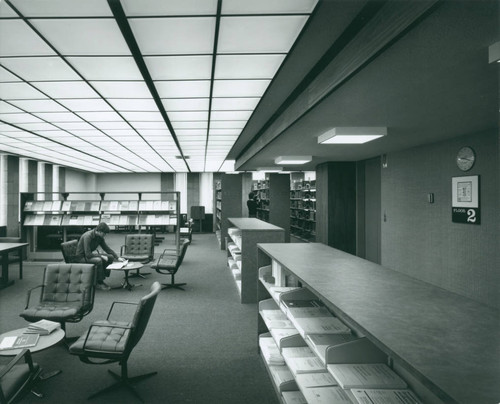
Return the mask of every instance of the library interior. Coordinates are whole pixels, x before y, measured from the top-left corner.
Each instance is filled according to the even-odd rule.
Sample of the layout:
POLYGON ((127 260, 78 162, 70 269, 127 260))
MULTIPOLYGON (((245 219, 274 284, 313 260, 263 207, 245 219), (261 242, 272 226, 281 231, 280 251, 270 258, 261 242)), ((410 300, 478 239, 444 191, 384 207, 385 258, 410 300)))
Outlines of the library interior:
POLYGON ((500 404, 500 178, 499 155, 500 3, 488 0, 2 0, 0 12, 0 403, 93 403, 380 404, 500 404))

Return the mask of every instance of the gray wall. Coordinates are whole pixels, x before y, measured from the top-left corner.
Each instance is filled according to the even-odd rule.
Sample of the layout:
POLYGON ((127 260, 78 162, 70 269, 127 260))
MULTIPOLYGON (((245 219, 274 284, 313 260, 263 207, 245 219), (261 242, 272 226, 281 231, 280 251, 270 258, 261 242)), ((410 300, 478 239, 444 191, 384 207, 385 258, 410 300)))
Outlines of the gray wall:
POLYGON ((491 306, 500 308, 500 258, 499 231, 500 227, 499 212, 499 146, 498 133, 493 131, 458 138, 448 141, 388 154, 388 167, 381 170, 382 248, 382 265, 491 306), (453 223, 451 219, 451 186, 452 176, 480 175, 480 193, 481 225, 453 223), (470 146, 476 151, 476 162, 473 168, 465 173, 459 170, 454 162, 458 149, 466 145, 470 146), (427 193, 434 193, 435 203, 431 204, 427 201, 427 193))

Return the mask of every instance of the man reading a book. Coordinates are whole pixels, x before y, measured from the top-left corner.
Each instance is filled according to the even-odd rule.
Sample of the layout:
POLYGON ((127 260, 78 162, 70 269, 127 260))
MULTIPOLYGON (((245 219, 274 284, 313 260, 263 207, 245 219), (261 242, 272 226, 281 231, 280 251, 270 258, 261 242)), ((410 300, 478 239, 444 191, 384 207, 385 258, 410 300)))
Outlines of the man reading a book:
POLYGON ((97 273, 97 288, 101 290, 110 290, 110 287, 103 280, 108 277, 111 271, 105 268, 116 260, 123 260, 105 243, 105 237, 110 231, 109 226, 104 222, 99 223, 95 229, 85 232, 80 238, 78 242, 76 254, 76 261, 84 263, 92 263, 95 265, 97 273), (99 246, 104 252, 96 251, 99 246))

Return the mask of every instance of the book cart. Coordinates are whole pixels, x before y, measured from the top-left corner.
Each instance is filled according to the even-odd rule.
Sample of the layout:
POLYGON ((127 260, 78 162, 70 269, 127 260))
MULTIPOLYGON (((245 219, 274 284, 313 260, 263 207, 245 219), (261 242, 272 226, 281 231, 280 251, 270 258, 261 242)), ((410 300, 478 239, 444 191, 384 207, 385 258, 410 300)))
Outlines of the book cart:
POLYGON ((101 222, 106 222, 112 230, 121 230, 129 232, 135 232, 148 231, 153 233, 166 231, 174 232, 177 248, 179 237, 179 222, 180 192, 63 192, 61 193, 21 193, 21 200, 22 212, 21 219, 23 236, 30 244, 28 255, 29 259, 48 259, 53 258, 55 248, 59 255, 59 246, 61 242, 77 238, 86 230, 94 227, 101 222), (53 240, 52 244, 48 244, 47 240, 53 240))
POLYGON ((360 258, 319 243, 270 244, 258 243, 259 284, 258 289, 258 329, 259 349, 281 403, 293 399, 310 404, 318 402, 358 403, 354 395, 369 394, 384 394, 386 398, 378 402, 465 403, 496 403, 500 396, 500 370, 498 363, 500 332, 498 325, 499 311, 463 297, 360 258), (348 335, 340 328, 336 342, 322 343, 322 338, 332 338, 321 331, 331 329, 330 325, 314 323, 314 318, 302 318, 300 308, 315 304, 330 315, 321 315, 325 323, 335 321, 349 329, 348 335), (349 384, 341 375, 345 368, 360 369, 382 369, 383 378, 372 380, 372 389, 349 384), (346 401, 338 394, 326 401, 320 401, 339 389, 346 401), (274 350, 268 347, 272 342, 274 350))
POLYGON ((257 298, 258 269, 257 264, 257 242, 284 242, 284 229, 255 218, 228 218, 229 224, 227 246, 228 266, 232 271, 240 296, 241 303, 255 303, 257 298))

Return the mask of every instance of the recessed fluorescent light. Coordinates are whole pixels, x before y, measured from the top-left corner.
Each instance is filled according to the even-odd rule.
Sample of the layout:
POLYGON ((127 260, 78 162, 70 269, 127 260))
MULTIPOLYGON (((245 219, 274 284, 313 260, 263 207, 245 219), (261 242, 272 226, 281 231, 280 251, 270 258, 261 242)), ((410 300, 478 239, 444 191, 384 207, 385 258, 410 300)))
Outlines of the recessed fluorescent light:
POLYGON ((309 162, 312 161, 312 156, 280 156, 275 159, 275 164, 293 165, 294 164, 304 164, 309 162))
POLYGON ((498 62, 500 62, 500 42, 497 42, 488 47, 490 48, 488 50, 489 56, 489 63, 498 62))
POLYGON ((323 144, 362 144, 387 135, 387 127, 337 127, 339 128, 334 128, 326 132, 318 137, 318 143, 323 144))

